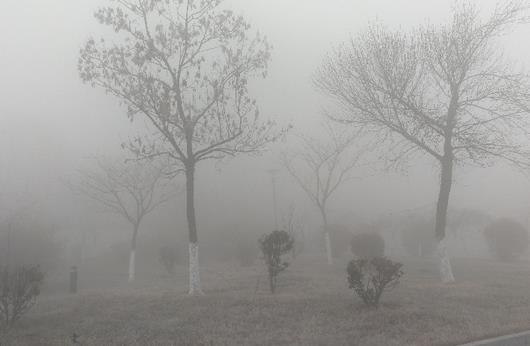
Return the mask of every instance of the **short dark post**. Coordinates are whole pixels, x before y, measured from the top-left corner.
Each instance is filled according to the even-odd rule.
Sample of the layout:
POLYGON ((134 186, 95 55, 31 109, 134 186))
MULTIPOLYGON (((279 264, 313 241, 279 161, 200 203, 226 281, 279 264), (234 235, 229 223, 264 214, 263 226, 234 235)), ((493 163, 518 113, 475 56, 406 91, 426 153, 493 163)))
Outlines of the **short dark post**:
POLYGON ((73 266, 71 267, 70 276, 70 293, 72 294, 76 294, 77 292, 77 283, 78 277, 77 266, 73 266))

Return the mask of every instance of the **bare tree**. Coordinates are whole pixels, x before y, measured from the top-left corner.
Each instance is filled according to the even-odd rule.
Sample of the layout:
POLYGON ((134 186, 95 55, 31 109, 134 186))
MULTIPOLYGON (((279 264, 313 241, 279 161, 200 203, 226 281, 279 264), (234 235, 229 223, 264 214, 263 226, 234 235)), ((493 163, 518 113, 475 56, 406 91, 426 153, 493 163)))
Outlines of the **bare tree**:
POLYGON ((516 24, 524 21, 526 6, 521 2, 512 1, 498 6, 488 19, 482 19, 475 7, 466 4, 455 7, 452 21, 445 25, 428 25, 411 32, 390 31, 380 26, 375 25, 342 46, 329 56, 319 71, 316 80, 317 87, 337 101, 339 111, 336 120, 375 130, 382 140, 389 140, 394 151, 392 157, 397 162, 417 152, 423 152, 440 163, 440 189, 437 204, 435 228, 441 275, 443 282, 455 281, 447 253, 445 237, 448 203, 453 180, 453 166, 470 162, 480 165, 492 164, 492 159, 501 158, 520 166, 529 166, 529 153, 522 139, 528 138, 530 87, 528 75, 516 72, 503 58, 497 40, 516 24))
POLYGON ((167 156, 179 164, 186 177, 187 215, 189 235, 189 294, 201 294, 199 270, 198 240, 194 199, 195 173, 198 162, 210 159, 218 159, 243 153, 256 152, 278 137, 272 121, 261 121, 255 100, 248 94, 248 80, 256 75, 265 77, 270 54, 270 47, 265 37, 258 34, 251 39, 248 33, 250 26, 242 17, 220 8, 222 0, 169 0, 119 0, 114 7, 103 8, 95 13, 100 23, 111 27, 116 33, 111 42, 90 39, 81 51, 79 69, 82 80, 95 86, 101 87, 124 102, 128 108, 130 118, 142 117, 152 126, 154 134, 148 142, 139 138, 128 146, 140 157, 167 156))
POLYGON ((304 229, 302 219, 297 215, 296 210, 294 204, 290 204, 286 211, 282 216, 282 222, 283 228, 295 241, 292 248, 292 254, 293 260, 297 254, 301 251, 303 247, 304 237, 304 229))
POLYGON ((328 264, 332 264, 333 260, 330 235, 328 227, 328 217, 327 208, 329 199, 337 190, 339 186, 351 178, 351 172, 358 162, 359 154, 353 155, 349 150, 353 141, 358 137, 343 131, 336 131, 329 125, 324 127, 326 135, 325 140, 309 137, 302 137, 302 149, 294 154, 284 154, 282 158, 283 165, 289 173, 318 209, 322 218, 325 243, 328 264))
POLYGON ((150 164, 135 162, 112 163, 98 159, 97 164, 97 170, 80 170, 79 182, 70 185, 74 191, 86 196, 100 205, 107 211, 119 215, 129 222, 132 227, 128 279, 132 283, 135 279, 137 238, 141 224, 145 217, 162 204, 168 201, 175 193, 175 189, 170 188, 168 179, 166 179, 166 167, 162 165, 150 164))

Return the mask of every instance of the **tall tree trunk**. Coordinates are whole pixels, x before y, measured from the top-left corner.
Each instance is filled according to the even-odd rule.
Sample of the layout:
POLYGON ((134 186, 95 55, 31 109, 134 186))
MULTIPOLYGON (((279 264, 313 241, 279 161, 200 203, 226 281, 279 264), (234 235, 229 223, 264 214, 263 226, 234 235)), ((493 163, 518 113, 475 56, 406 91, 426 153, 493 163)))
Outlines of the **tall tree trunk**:
POLYGON ((441 174, 439 195, 437 204, 435 230, 435 234, 437 242, 437 253, 439 260, 439 269, 442 282, 446 283, 455 282, 450 261, 447 251, 447 246, 446 227, 449 198, 452 185, 453 163, 452 153, 446 144, 446 151, 444 156, 441 161, 441 174))
POLYGON ((137 237, 139 226, 137 223, 134 227, 131 246, 129 261, 128 282, 134 282, 135 280, 136 266, 136 251, 137 237))
POLYGON ((320 209, 323 221, 324 236, 325 242, 326 252, 328 265, 332 265, 333 263, 333 256, 332 252, 330 235, 328 225, 327 216, 325 208, 325 206, 321 207, 320 208, 320 209))
POLYGON ((187 218, 189 233, 189 295, 203 295, 201 288, 199 270, 199 248, 196 223, 196 219, 194 201, 194 184, 195 162, 191 162, 186 165, 186 206, 187 218))

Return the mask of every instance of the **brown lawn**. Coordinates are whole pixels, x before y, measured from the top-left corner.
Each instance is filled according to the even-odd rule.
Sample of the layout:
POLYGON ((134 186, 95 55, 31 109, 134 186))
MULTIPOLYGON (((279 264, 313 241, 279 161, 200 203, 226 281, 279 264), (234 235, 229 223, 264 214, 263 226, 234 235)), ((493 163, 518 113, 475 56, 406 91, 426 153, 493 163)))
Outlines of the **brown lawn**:
POLYGON ((76 297, 63 294, 43 294, 35 308, 14 327, 0 335, 0 345, 72 345, 71 336, 74 332, 80 335, 79 345, 454 345, 477 339, 530 329, 530 262, 506 263, 472 260, 454 260, 457 283, 449 285, 439 284, 433 260, 403 260, 405 275, 398 287, 384 295, 380 309, 366 309, 353 292, 347 288, 345 277, 346 259, 329 268, 321 259, 298 257, 290 268, 280 276, 277 294, 272 297, 267 291, 267 283, 261 263, 244 269, 236 264, 204 265, 202 276, 206 296, 187 298, 185 268, 180 268, 177 278, 167 278, 155 271, 140 273, 138 282, 132 286, 118 285, 104 288, 89 285, 88 280, 81 281, 83 289, 76 297))

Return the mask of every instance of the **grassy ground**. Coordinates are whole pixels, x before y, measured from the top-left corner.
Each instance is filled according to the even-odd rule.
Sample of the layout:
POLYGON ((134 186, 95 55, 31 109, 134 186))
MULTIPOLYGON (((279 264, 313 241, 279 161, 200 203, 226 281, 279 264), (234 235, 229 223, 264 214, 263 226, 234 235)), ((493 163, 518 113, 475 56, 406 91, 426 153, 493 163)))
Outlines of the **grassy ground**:
POLYGON ((490 261, 454 260, 457 283, 450 285, 439 284, 435 264, 431 260, 420 261, 404 260, 405 275, 397 288, 383 296, 381 307, 377 310, 365 308, 345 283, 345 259, 330 268, 322 260, 298 257, 288 271, 281 274, 277 295, 271 296, 267 291, 267 283, 261 263, 249 268, 242 268, 236 265, 208 265, 203 267, 202 278, 206 296, 187 298, 184 268, 180 269, 181 274, 172 279, 153 274, 143 273, 135 285, 101 289, 84 284, 84 290, 75 297, 63 295, 44 295, 31 313, 0 337, 0 345, 72 345, 70 336, 75 332, 81 336, 79 340, 81 345, 331 345, 453 345, 480 338, 530 329, 530 263, 524 262, 503 264, 490 261))

